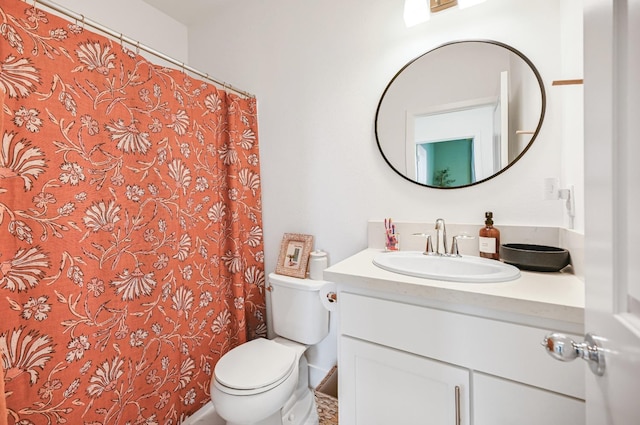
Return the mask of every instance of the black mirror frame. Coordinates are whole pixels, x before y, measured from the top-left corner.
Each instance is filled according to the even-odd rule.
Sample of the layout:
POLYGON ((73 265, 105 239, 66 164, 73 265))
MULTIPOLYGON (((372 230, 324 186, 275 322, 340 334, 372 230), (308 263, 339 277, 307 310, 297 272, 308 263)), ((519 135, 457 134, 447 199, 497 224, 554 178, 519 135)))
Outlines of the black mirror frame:
POLYGON ((480 39, 468 39, 449 42, 445 43, 430 50, 413 59, 402 67, 394 76, 387 85, 381 97, 376 110, 375 119, 375 135, 378 148, 382 156, 391 169, 406 180, 414 184, 424 187, 436 189, 459 189, 474 186, 492 179, 503 173, 517 163, 533 144, 538 135, 544 120, 546 109, 546 94, 543 81, 539 72, 531 60, 518 50, 504 43, 492 40, 480 39), (442 187, 423 184, 411 179, 396 169, 385 155, 381 145, 378 133, 378 120, 382 103, 387 92, 395 81, 404 70, 421 58, 432 52, 447 46, 458 44, 467 42, 478 42, 492 44, 507 49, 518 56, 530 67, 534 74, 538 83, 541 93, 541 112, 538 124, 529 142, 518 156, 506 166, 499 171, 488 177, 469 184, 451 187, 442 187))

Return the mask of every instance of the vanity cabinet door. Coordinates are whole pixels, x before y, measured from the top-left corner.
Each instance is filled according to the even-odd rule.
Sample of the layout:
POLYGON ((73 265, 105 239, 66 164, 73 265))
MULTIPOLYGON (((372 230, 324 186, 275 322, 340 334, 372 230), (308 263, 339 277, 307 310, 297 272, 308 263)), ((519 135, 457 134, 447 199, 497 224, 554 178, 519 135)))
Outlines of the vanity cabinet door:
POLYGON ((340 398, 339 423, 345 425, 388 425, 392 424, 435 425, 469 424, 469 371, 463 368, 379 345, 348 337, 342 336, 340 340, 340 358, 339 362, 340 398))
POLYGON ((542 389, 479 373, 473 373, 473 382, 474 425, 533 425, 548 424, 585 425, 585 401, 542 389))

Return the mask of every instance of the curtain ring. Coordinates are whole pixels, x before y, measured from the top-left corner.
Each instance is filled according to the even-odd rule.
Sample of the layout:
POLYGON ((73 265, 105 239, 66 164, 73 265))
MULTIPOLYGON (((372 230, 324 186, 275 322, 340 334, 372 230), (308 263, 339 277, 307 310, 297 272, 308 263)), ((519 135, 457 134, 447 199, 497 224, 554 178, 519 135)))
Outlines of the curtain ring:
POLYGON ((122 49, 124 50, 123 38, 123 34, 121 32, 120 35, 120 44, 122 49))
POLYGON ((84 31, 85 27, 85 17, 82 13, 81 15, 81 27, 84 31))
POLYGON ((137 41, 136 48, 136 54, 139 55, 140 53, 140 41, 137 41))

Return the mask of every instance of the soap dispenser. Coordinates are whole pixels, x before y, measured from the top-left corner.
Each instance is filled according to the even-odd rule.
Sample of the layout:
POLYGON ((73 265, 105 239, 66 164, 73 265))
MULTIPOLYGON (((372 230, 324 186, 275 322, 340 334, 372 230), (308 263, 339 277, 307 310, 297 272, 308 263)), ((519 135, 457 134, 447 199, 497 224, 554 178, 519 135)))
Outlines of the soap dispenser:
POLYGON ((492 259, 499 260, 500 235, 500 231, 493 226, 493 212, 485 212, 485 227, 480 229, 479 234, 479 255, 482 257, 492 259))

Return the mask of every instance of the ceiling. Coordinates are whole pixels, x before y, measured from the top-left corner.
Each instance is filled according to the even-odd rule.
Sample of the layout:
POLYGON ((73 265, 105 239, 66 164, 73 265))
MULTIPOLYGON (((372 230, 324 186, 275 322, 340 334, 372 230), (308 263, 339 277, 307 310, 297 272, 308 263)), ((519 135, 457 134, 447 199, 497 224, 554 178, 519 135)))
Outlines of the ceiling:
POLYGON ((197 19, 210 13, 220 4, 228 0, 182 0, 178 1, 174 0, 142 0, 145 2, 161 11, 167 15, 186 25, 190 24, 197 20, 197 19))

